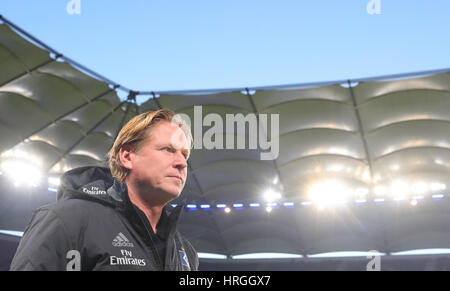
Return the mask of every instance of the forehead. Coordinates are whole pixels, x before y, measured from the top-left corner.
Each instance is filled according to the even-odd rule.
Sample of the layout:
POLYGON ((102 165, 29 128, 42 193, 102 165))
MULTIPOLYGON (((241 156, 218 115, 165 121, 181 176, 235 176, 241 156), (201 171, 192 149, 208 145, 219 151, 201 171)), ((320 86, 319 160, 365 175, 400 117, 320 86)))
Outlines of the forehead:
POLYGON ((149 130, 148 135, 147 142, 153 144, 170 145, 177 146, 188 149, 188 141, 186 136, 184 132, 179 125, 172 123, 169 121, 162 121, 157 124, 149 130))

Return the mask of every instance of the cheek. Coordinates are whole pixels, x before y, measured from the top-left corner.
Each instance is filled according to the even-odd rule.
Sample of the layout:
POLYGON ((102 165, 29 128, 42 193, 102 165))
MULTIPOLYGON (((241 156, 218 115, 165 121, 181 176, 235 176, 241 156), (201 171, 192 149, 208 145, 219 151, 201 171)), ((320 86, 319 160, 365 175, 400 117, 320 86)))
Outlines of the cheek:
POLYGON ((143 160, 142 159, 139 163, 137 172, 138 172, 140 177, 144 178, 151 178, 159 176, 161 174, 161 170, 159 169, 158 168, 158 163, 156 162, 151 163, 143 160))

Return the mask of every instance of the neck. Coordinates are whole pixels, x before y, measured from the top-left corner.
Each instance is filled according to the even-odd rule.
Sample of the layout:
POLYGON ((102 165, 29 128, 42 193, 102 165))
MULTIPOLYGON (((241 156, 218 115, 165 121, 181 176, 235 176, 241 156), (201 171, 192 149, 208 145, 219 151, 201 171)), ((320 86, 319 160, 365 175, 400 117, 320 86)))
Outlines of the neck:
POLYGON ((144 195, 138 191, 134 185, 126 181, 130 201, 142 211, 146 216, 155 234, 157 232, 156 227, 159 221, 164 207, 166 203, 159 201, 151 201, 151 195, 144 195))

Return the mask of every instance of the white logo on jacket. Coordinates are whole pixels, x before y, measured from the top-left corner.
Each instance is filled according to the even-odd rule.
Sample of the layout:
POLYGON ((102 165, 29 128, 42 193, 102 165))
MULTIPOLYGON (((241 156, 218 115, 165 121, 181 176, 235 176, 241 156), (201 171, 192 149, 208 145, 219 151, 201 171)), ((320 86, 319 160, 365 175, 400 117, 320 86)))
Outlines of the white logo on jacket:
POLYGON ((113 246, 118 247, 134 247, 133 243, 131 243, 120 231, 119 234, 113 239, 112 244, 113 246))
POLYGON ((112 256, 110 256, 110 265, 129 265, 142 266, 140 267, 146 266, 146 262, 145 259, 135 258, 133 256, 132 252, 128 250, 121 250, 122 257, 112 256))
POLYGON ((91 186, 90 189, 83 187, 82 190, 84 193, 92 195, 105 195, 108 193, 104 190, 98 188, 100 187, 91 186))

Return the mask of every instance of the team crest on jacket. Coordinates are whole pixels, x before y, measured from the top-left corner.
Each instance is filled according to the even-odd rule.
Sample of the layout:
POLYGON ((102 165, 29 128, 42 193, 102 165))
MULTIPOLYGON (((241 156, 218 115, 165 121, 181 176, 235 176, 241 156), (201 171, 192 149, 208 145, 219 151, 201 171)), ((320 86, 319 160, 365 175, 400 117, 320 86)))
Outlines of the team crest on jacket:
POLYGON ((182 263, 182 265, 186 266, 189 270, 190 269, 189 262, 184 248, 182 247, 180 251, 179 249, 179 253, 182 263))

